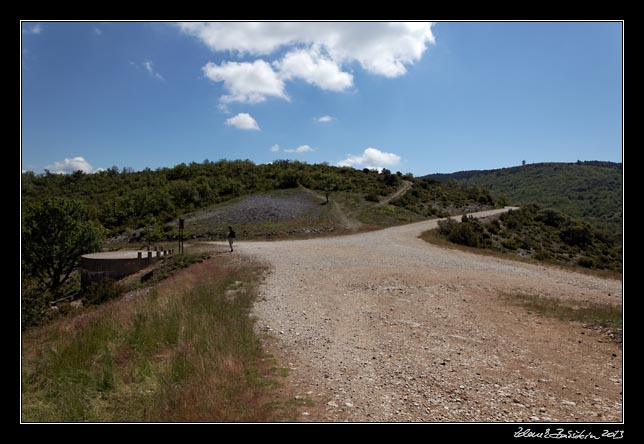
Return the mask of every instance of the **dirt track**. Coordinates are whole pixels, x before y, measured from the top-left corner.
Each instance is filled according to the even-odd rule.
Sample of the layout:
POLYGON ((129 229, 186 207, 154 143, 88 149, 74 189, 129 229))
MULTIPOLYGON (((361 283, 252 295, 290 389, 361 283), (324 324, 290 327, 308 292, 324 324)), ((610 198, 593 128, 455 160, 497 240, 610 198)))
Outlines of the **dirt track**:
POLYGON ((383 199, 379 201, 379 203, 375 206, 381 207, 386 205, 405 194, 412 187, 413 183, 403 179, 401 187, 397 191, 383 199))
POLYGON ((255 256, 272 266, 255 309, 258 330, 276 339, 267 343, 280 362, 289 363, 288 381, 298 397, 315 401, 312 406, 300 408, 303 421, 531 422, 609 422, 622 420, 622 346, 582 325, 532 314, 500 297, 504 294, 525 294, 621 304, 621 282, 566 271, 439 248, 416 238, 422 231, 435 227, 436 221, 429 221, 344 237, 278 242, 238 242, 236 252, 255 256))

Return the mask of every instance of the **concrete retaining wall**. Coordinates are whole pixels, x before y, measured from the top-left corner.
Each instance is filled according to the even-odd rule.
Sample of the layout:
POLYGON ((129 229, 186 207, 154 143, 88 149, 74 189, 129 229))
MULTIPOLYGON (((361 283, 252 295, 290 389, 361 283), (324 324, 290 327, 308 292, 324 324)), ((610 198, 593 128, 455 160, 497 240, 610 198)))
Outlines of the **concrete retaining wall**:
POLYGON ((150 265, 166 255, 170 254, 170 251, 153 251, 133 252, 116 252, 88 254, 81 257, 81 284, 83 288, 92 283, 100 281, 107 278, 117 280, 136 272, 150 265))

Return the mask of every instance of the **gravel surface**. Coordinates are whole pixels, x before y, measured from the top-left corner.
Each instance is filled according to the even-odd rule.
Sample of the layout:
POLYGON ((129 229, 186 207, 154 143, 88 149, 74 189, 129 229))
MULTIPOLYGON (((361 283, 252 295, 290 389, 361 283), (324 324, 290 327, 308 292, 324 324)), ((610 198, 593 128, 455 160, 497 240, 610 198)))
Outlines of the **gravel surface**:
MULTIPOLYGON (((300 408, 301 421, 436 422, 609 422, 622 420, 622 347, 598 331, 578 324, 532 314, 500 297, 503 293, 551 296, 567 300, 607 302, 620 306, 622 298, 621 282, 539 265, 527 264, 437 247, 416 238, 422 231, 436 227, 436 221, 429 221, 343 237, 265 243, 238 241, 236 252, 252 255, 272 265, 254 312, 259 332, 268 334, 267 347, 291 369, 287 381, 299 399, 314 401, 300 408)), ((503 210, 476 213, 484 217, 503 210)))
POLYGON ((257 194, 246 197, 236 203, 224 205, 213 210, 199 212, 186 218, 188 222, 207 221, 208 225, 223 226, 230 224, 243 224, 270 221, 282 221, 295 219, 318 207, 320 203, 309 193, 298 191, 292 192, 286 192, 270 194, 257 194))

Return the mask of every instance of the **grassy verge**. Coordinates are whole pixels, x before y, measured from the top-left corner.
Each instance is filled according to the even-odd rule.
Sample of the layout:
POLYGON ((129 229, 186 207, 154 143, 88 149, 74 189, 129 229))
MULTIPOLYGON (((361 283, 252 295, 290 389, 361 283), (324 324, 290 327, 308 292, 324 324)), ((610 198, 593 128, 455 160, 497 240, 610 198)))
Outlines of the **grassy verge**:
POLYGON ((484 248, 471 247, 454 243, 449 241, 438 233, 436 229, 432 229, 424 232, 418 237, 427 242, 444 248, 448 248, 470 253, 526 263, 532 264, 552 266, 566 270, 588 275, 604 278, 622 280, 622 273, 614 270, 602 270, 590 269, 580 266, 564 264, 548 260, 539 260, 529 257, 523 257, 513 253, 502 252, 484 248))
POLYGON ((513 294, 509 295, 503 295, 504 299, 513 304, 521 306, 527 310, 545 316, 557 318, 564 321, 572 321, 579 322, 594 327, 600 327, 609 330, 613 336, 617 336, 621 337, 622 325, 622 308, 613 305, 587 302, 564 302, 559 299, 555 298, 542 297, 533 295, 513 294))
POLYGON ((22 338, 22 420, 28 422, 255 422, 290 420, 294 410, 293 403, 280 401, 277 388, 283 376, 262 349, 249 314, 264 267, 255 263, 219 257, 192 266, 163 281, 144 296, 118 299, 83 311, 81 315, 26 332, 22 338))
POLYGON ((154 285, 168 278, 181 270, 208 259, 211 255, 203 249, 195 248, 191 246, 190 250, 186 253, 182 254, 175 254, 163 259, 159 266, 139 276, 138 282, 132 282, 132 287, 154 285))
POLYGON ((372 229, 392 226, 426 219, 403 208, 389 204, 379 207, 376 202, 372 202, 365 200, 365 196, 361 194, 342 192, 332 194, 332 199, 338 203, 342 211, 346 217, 358 221, 372 229))

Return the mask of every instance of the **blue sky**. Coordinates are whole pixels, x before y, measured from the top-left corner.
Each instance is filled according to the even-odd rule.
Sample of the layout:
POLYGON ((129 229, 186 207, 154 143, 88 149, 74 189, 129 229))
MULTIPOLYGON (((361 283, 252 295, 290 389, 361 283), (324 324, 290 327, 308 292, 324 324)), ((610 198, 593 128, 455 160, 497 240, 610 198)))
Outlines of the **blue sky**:
POLYGON ((473 169, 501 168, 526 163, 589 160, 622 161, 622 22, 552 22, 324 23, 269 23, 69 22, 23 22, 21 35, 22 115, 22 169, 41 173, 45 168, 53 172, 94 171, 115 166, 137 170, 218 159, 249 159, 259 164, 284 159, 410 172, 415 175, 473 169))

